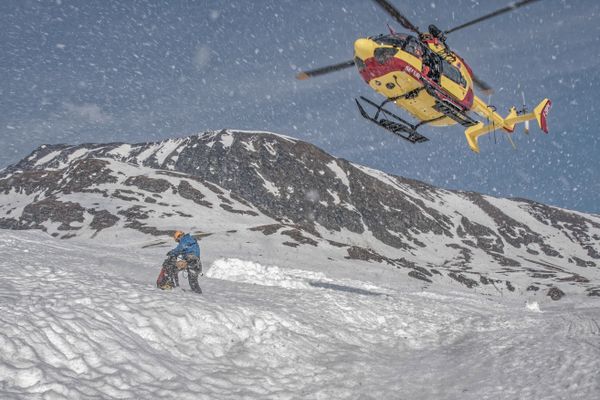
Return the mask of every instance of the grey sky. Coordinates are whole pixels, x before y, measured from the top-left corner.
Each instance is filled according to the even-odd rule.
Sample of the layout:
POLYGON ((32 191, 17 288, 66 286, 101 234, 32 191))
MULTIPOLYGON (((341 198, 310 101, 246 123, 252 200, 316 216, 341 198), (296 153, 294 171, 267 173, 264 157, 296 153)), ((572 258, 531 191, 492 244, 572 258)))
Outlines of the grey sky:
MULTIPOLYGON (((353 69, 301 83, 293 78, 297 70, 350 59, 355 38, 386 32, 388 23, 401 32, 401 28, 370 1, 259 0, 255 1, 59 1, 5 0, 0 3, 0 132, 0 168, 15 162, 43 143, 72 143, 117 141, 140 142, 196 133, 211 129, 231 128, 269 130, 308 140, 335 155, 391 173, 421 180, 442 187, 476 191, 501 196, 523 197, 567 208, 599 213, 600 182, 598 96, 600 68, 600 5, 594 0, 546 0, 451 35, 448 42, 496 91, 491 100, 503 116, 513 104, 520 106, 522 89, 531 108, 545 96, 553 100, 549 135, 543 135, 535 125, 527 137, 519 127, 515 136, 516 152, 501 133, 481 138, 481 155, 470 153, 461 127, 422 129, 432 141, 415 146, 394 137, 359 117, 352 98, 362 95, 378 99, 353 69)), ((508 4, 508 0, 472 1, 423 1, 391 0, 414 23, 424 29, 430 22, 447 29, 508 4)))

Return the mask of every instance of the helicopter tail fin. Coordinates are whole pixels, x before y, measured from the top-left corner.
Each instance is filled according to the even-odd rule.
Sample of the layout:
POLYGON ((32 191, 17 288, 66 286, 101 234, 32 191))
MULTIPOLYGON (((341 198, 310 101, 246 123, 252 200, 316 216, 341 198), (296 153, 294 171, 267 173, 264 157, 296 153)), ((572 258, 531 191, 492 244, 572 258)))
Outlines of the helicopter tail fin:
POLYGON ((551 108, 551 102, 549 99, 545 99, 534 109, 534 113, 541 130, 545 133, 548 133, 547 118, 548 113, 551 108))
POLYGON ((543 132, 548 134, 547 116, 551 106, 551 100, 545 99, 539 103, 531 113, 519 113, 514 106, 505 118, 500 117, 496 112, 492 110, 484 103, 477 99, 481 104, 475 103, 476 110, 479 114, 486 117, 493 123, 486 125, 481 122, 466 129, 465 134, 468 144, 472 151, 479 153, 479 148, 477 140, 480 136, 498 129, 504 129, 507 133, 512 133, 516 124, 535 119, 543 132))

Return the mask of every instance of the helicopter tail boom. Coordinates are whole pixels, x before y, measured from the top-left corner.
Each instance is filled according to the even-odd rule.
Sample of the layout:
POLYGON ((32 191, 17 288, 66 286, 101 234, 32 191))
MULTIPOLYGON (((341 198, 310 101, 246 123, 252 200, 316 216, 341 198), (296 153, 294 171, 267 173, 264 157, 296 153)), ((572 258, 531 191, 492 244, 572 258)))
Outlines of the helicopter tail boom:
POLYGON ((545 99, 536 106, 533 112, 527 113, 523 111, 520 112, 513 106, 506 118, 502 118, 492 107, 487 105, 479 98, 475 96, 473 110, 482 116, 488 119, 490 123, 486 125, 481 122, 465 130, 465 134, 468 144, 472 151, 479 153, 478 137, 499 129, 504 129, 507 133, 512 133, 516 124, 535 119, 543 132, 548 134, 547 115, 551 106, 551 100, 545 99))

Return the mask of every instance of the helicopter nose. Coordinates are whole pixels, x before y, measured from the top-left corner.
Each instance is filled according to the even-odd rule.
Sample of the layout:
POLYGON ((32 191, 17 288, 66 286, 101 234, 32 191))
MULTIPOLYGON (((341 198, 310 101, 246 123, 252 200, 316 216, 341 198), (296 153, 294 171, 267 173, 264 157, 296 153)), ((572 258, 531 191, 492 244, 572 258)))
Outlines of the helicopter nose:
POLYGON ((356 40, 354 44, 355 56, 359 58, 364 61, 374 56, 374 42, 369 39, 360 38, 361 39, 356 40))

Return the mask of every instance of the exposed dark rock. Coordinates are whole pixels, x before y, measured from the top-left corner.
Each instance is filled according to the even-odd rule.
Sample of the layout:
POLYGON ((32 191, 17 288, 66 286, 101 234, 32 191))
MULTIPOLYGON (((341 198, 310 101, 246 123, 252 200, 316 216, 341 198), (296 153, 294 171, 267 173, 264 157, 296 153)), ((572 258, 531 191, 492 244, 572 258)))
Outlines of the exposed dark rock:
MULTIPOLYGON (((0 218, 0 229, 12 229, 16 230, 21 229, 33 229, 30 227, 24 226, 23 221, 12 218, 0 218)), ((37 230, 38 229, 42 229, 38 226, 37 230)))
POLYGON ((230 205, 234 204, 233 203, 230 199, 226 198, 224 195, 220 195, 218 196, 219 200, 220 200, 224 203, 230 205))
POLYGON ((507 267, 520 267, 521 263, 515 260, 497 253, 491 252, 487 253, 489 254, 501 265, 507 267))
POLYGON ((575 213, 569 212, 565 210, 548 206, 528 200, 519 199, 529 206, 529 213, 533 216, 540 222, 553 227, 564 232, 566 238, 579 244, 586 249, 590 257, 596 259, 600 259, 600 251, 597 246, 598 238, 594 238, 589 232, 589 226, 596 228, 600 228, 600 224, 590 219, 575 213))
MULTIPOLYGON (((380 263, 387 260, 386 258, 373 251, 372 250, 356 246, 352 246, 347 249, 348 254, 347 259, 354 259, 366 261, 374 261, 380 263)), ((393 264, 389 260, 388 263, 393 264)))
POLYGON ((0 193, 8 194, 13 190, 18 193, 23 193, 29 195, 38 192, 45 192, 49 187, 48 182, 55 182, 62 178, 62 172, 54 171, 32 170, 34 171, 21 171, 10 174, 4 178, 0 178, 0 193))
POLYGON ((124 210, 120 210, 117 214, 122 215, 129 221, 144 219, 150 218, 149 217, 147 213, 142 206, 134 206, 124 210))
POLYGON ((212 209, 212 204, 205 200, 203 200, 205 196, 198 190, 192 187, 190 183, 183 179, 178 186, 178 192, 181 197, 191 200, 195 203, 212 209))
POLYGON ((223 195, 224 193, 223 191, 219 189, 216 185, 211 184, 210 182, 204 181, 203 183, 207 188, 213 192, 218 195, 223 195))
POLYGON ((272 224, 270 225, 263 225, 251 228, 249 228, 249 230, 254 231, 260 231, 265 235, 271 235, 275 233, 285 225, 277 224, 272 224))
POLYGON ((423 274, 417 271, 413 270, 408 273, 408 276, 430 283, 432 283, 432 281, 423 274))
POLYGON ((550 296, 552 300, 556 300, 555 301, 559 300, 565 295, 563 291, 556 287, 551 287, 547 292, 547 296, 550 296))
POLYGON ((164 230, 156 228, 157 227, 148 226, 136 220, 133 220, 126 223, 125 227, 137 230, 143 233, 149 234, 155 236, 172 236, 174 231, 172 230, 164 230))
POLYGON ((529 291, 538 291, 539 289, 540 288, 534 285, 529 285, 531 286, 528 286, 526 290, 529 291))
POLYGON ((128 196, 123 194, 123 193, 128 192, 132 192, 130 191, 126 191, 117 189, 113 192, 112 197, 127 201, 139 201, 138 197, 128 196))
POLYGON ((392 260, 387 258, 383 258, 390 264, 395 265, 399 268, 418 269, 419 268, 415 262, 407 260, 408 259, 403 258, 399 258, 392 260))
POLYGON ((313 246, 317 246, 319 244, 314 240, 309 238, 303 235, 300 230, 296 229, 292 229, 290 230, 282 231, 281 234, 284 235, 288 236, 292 238, 298 242, 302 244, 308 244, 313 246))
POLYGON ((92 222, 90 223, 90 227, 98 232, 104 229, 109 228, 114 225, 119 221, 119 217, 116 216, 105 210, 87 210, 94 215, 92 222))
POLYGON ((574 273, 567 277, 559 278, 558 281, 565 282, 571 282, 586 283, 590 283, 589 279, 586 278, 578 274, 574 273))
POLYGON ((117 182, 117 178, 112 175, 112 171, 109 167, 110 163, 106 160, 87 158, 74 161, 72 165, 69 165, 63 173, 62 185, 60 186, 61 192, 66 193, 80 192, 87 188, 97 185, 117 182))
POLYGON ((478 286, 478 282, 472 279, 468 278, 460 273, 451 272, 447 275, 451 278, 470 288, 472 288, 476 286, 478 286))
POLYGON ((170 183, 167 180, 163 179, 150 178, 146 176, 141 175, 129 177, 125 182, 125 184, 131 186, 135 186, 143 190, 155 193, 162 193, 166 191, 172 187, 170 183))
POLYGON ((235 209, 229 205, 227 204, 220 204, 219 206, 223 209, 229 212, 239 214, 255 216, 258 216, 259 214, 251 210, 239 210, 235 209))
POLYGON ((530 244, 535 243, 539 245, 544 254, 554 257, 560 257, 560 253, 546 244, 541 236, 536 234, 526 225, 515 220, 487 201, 481 195, 474 193, 464 193, 464 195, 493 219, 498 228, 498 232, 504 241, 508 243, 512 246, 518 248, 522 246, 526 247, 530 244))
POLYGON ((582 260, 581 258, 574 256, 569 260, 573 259, 577 266, 586 268, 587 267, 596 267, 597 265, 595 262, 591 261, 582 260))
POLYGON ((432 277, 433 275, 430 271, 423 267, 416 265, 412 267, 421 274, 427 276, 432 277))
POLYGON ((21 218, 22 223, 29 224, 30 227, 40 228, 42 222, 47 221, 61 223, 58 228, 60 230, 68 230, 79 229, 79 227, 74 228, 70 224, 76 222, 83 223, 84 217, 85 209, 77 203, 71 202, 65 202, 52 198, 47 198, 36 202, 28 204, 23 210, 21 218))
POLYGON ((236 201, 249 208, 251 207, 251 204, 243 198, 232 192, 230 195, 232 199, 236 201))
POLYGON ((552 278, 556 276, 556 274, 554 273, 542 273, 536 272, 529 275, 533 278, 543 279, 552 278))
POLYGON ((465 247, 461 246, 457 244, 446 244, 446 247, 460 250, 460 255, 457 259, 453 260, 453 264, 464 265, 462 266, 467 265, 471 262, 472 258, 472 251, 469 249, 465 247))
POLYGON ((501 238, 490 228, 474 222, 463 216, 461 219, 461 224, 459 227, 464 232, 460 237, 469 237, 475 239, 477 245, 473 246, 488 252, 503 254, 504 244, 501 238))

